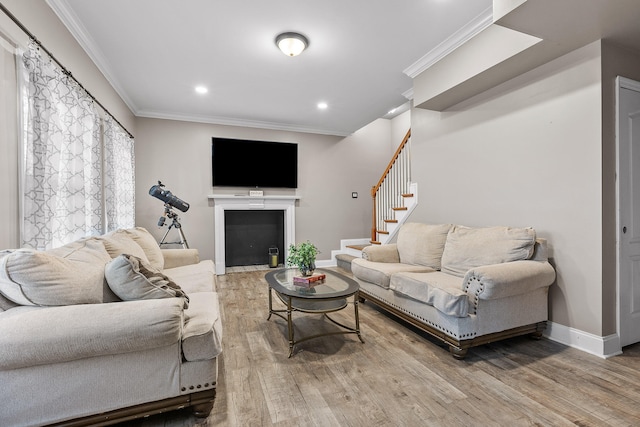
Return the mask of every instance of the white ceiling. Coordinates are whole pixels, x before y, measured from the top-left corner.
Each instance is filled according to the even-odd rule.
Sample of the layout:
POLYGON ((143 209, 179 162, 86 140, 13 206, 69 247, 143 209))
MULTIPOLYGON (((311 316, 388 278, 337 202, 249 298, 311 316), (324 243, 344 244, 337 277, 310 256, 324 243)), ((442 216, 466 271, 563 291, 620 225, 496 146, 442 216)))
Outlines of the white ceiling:
POLYGON ((412 92, 411 70, 430 60, 491 18, 492 0, 324 0, 306 1, 282 0, 47 0, 51 6, 137 116, 173 119, 338 135, 347 135, 378 118, 388 116, 389 110, 406 104, 412 92), (287 57, 276 48, 274 41, 279 32, 298 31, 310 40, 309 48, 298 57, 287 57), (194 92, 195 85, 204 85, 210 90, 205 96, 194 92), (318 110, 317 102, 328 103, 327 110, 318 110))

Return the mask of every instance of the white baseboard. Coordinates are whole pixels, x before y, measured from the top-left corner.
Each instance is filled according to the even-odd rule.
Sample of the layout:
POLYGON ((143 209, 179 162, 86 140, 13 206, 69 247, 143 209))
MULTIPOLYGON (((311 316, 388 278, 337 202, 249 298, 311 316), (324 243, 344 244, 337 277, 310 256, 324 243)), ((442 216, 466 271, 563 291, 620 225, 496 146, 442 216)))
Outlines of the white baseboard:
POLYGON ((333 259, 327 260, 316 260, 316 262, 315 263, 317 268, 331 267, 335 267, 337 265, 334 257, 331 258, 333 259))
POLYGON ((622 353, 621 349, 619 336, 616 333, 608 336, 599 336, 553 322, 547 322, 547 328, 544 333, 547 338, 560 343, 586 352, 605 359, 622 353))

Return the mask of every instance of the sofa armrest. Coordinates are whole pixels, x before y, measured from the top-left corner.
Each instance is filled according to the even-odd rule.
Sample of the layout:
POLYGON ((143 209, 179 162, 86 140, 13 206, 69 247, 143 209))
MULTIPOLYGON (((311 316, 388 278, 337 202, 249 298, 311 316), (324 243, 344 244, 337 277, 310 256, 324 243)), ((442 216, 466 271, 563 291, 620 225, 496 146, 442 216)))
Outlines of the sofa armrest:
POLYGON ((199 253, 197 249, 162 249, 161 251, 164 257, 164 269, 168 269, 182 266, 196 264, 200 261, 199 257, 199 253))
POLYGON ((552 266, 547 262, 530 261, 525 260, 482 266, 470 270, 466 273, 463 283, 464 290, 470 295, 475 295, 476 298, 485 300, 502 298, 527 293, 542 287, 548 287, 555 281, 556 273, 552 266))
POLYGON ((399 254, 397 248, 397 244, 393 244, 377 245, 371 245, 364 248, 362 252, 362 258, 372 262, 399 263, 400 261, 399 254))
POLYGON ((183 320, 183 298, 166 298, 98 304, 84 304, 54 307, 17 307, 0 314, 0 370, 14 369, 31 366, 65 362, 89 357, 128 353, 172 345, 180 342, 183 320))

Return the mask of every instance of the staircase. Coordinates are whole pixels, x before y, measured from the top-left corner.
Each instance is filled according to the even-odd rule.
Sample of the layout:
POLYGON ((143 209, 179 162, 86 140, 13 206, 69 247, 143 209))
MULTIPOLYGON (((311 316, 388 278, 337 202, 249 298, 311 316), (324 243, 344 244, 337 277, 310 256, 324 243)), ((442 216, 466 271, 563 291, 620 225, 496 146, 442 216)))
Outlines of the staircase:
POLYGON ((332 251, 332 258, 338 266, 350 270, 350 261, 355 257, 361 257, 363 247, 372 244, 384 244, 390 242, 396 235, 400 227, 408 218, 418 203, 417 188, 417 183, 411 182, 411 169, 410 146, 411 130, 409 130, 402 141, 382 175, 376 186, 372 187, 371 193, 372 197, 372 222, 371 237, 362 239, 346 239, 341 241, 341 249, 332 251))
MULTIPOLYGON (((375 236, 372 235, 371 244, 383 244, 387 243, 395 237, 400 227, 407 219, 417 204, 418 199, 417 194, 417 183, 409 183, 409 191, 406 193, 400 193, 398 205, 390 207, 389 213, 383 218, 382 223, 375 229, 375 236)), ((383 211, 377 211, 383 214, 383 211)))
POLYGON ((373 206, 371 238, 371 244, 385 244, 394 238, 399 228, 406 220, 417 204, 417 183, 411 183, 411 153, 410 146, 411 130, 409 130, 402 141, 377 184, 371 191, 373 206))

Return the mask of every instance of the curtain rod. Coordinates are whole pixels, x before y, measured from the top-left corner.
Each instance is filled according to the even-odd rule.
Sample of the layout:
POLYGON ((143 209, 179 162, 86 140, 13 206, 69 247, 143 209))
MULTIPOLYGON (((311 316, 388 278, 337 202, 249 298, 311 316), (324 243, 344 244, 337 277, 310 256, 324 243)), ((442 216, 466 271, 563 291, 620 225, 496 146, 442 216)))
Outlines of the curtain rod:
POLYGON ((66 75, 73 79, 73 81, 79 85, 91 99, 101 107, 104 111, 107 114, 127 133, 130 138, 134 138, 134 136, 118 121, 116 117, 85 88, 72 74, 32 33, 0 2, 0 10, 8 17, 34 42, 59 66, 66 75))

